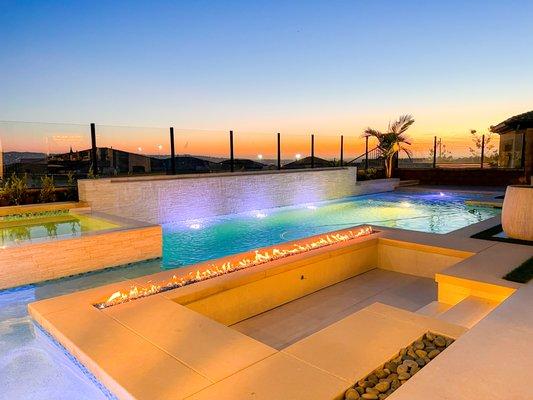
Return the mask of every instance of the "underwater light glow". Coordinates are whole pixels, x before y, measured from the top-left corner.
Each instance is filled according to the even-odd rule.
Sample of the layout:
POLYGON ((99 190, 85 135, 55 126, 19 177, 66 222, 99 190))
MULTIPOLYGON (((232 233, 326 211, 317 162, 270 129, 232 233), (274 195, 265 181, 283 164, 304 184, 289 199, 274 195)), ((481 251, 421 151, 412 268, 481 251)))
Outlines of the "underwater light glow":
POLYGON ((316 210, 318 207, 314 205, 307 205, 306 208, 312 210, 316 210))
POLYGON ((192 229, 197 230, 201 228, 201 225, 197 223, 196 223, 189 225, 189 228, 192 229))
POLYGON ((267 217, 267 214, 260 212, 259 212, 255 214, 256 218, 262 219, 267 217))
POLYGON ((402 201, 400 204, 401 207, 408 208, 412 206, 412 204, 406 201, 402 201))

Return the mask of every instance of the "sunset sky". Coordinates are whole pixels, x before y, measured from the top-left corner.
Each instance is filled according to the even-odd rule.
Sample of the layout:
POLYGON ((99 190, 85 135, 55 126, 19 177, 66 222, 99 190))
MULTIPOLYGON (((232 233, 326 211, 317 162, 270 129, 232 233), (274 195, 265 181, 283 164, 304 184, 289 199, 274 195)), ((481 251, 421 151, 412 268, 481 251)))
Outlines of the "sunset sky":
POLYGON ((388 121, 404 113, 412 113, 416 120, 410 135, 415 145, 425 150, 435 134, 465 148, 470 128, 482 131, 508 117, 533 109, 533 1, 182 1, 154 2, 118 1, 104 2, 0 1, 0 120, 81 123, 81 127, 3 126, 0 136, 5 150, 26 148, 43 149, 79 140, 79 148, 85 145, 89 124, 158 127, 163 129, 100 129, 101 143, 157 155, 157 146, 167 147, 167 126, 208 131, 189 131, 178 139, 177 152, 194 153, 196 148, 212 151, 217 146, 225 152, 227 130, 232 129, 239 135, 242 154, 268 152, 255 147, 274 147, 274 132, 286 134, 287 153, 308 152, 308 134, 314 132, 334 153, 340 132, 347 136, 354 154, 361 149, 360 134, 366 126, 385 129, 388 121))

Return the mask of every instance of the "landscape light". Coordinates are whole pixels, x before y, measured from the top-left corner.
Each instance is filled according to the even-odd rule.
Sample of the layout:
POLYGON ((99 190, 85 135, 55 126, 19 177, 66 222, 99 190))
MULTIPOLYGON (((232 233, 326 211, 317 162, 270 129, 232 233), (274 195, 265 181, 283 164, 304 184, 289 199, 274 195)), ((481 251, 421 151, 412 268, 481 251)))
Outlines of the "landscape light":
POLYGON ((261 160, 263 159, 263 155, 262 154, 258 154, 257 157, 260 161, 261 160))
POLYGON ((301 158, 301 154, 299 153, 298 152, 295 156, 296 160, 300 160, 301 158))

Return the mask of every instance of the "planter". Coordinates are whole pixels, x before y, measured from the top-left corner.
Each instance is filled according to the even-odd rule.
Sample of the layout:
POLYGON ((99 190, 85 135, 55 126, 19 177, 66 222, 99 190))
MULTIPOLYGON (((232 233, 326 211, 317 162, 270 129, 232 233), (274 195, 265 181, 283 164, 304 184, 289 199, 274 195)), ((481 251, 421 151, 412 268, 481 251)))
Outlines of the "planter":
POLYGON ((507 186, 502 212, 502 226, 505 234, 511 238, 529 241, 533 241, 533 186, 519 185, 507 186))

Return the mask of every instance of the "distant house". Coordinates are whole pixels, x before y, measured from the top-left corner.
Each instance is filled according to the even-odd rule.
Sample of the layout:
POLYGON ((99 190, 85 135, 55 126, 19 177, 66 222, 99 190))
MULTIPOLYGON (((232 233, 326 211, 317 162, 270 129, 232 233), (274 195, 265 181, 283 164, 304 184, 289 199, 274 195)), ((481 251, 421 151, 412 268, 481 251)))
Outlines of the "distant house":
POLYGON ((514 116, 494 126, 490 126, 490 131, 500 135, 499 156, 499 163, 501 167, 512 168, 525 168, 527 177, 533 175, 533 110, 525 113, 514 116))
MULTIPOLYGON (((311 168, 312 161, 312 157, 309 156, 302 159, 294 161, 283 166, 284 169, 294 169, 311 168)), ((336 165, 331 161, 316 157, 314 157, 314 168, 323 168, 332 167, 336 165)))

